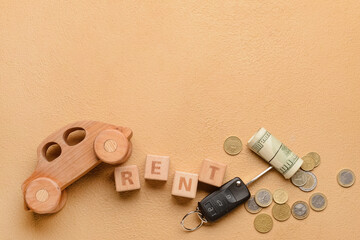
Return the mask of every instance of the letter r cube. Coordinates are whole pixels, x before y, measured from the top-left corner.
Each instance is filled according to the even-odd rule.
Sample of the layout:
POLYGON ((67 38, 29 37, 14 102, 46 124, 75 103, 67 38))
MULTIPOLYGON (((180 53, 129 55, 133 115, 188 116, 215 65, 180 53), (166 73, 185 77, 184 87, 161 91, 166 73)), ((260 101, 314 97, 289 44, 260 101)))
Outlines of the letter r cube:
POLYGON ((129 165, 131 166, 126 166, 116 167, 114 173, 115 178, 116 190, 118 192, 128 191, 133 190, 140 189, 140 184, 138 167, 135 165, 129 165))
POLYGON ((219 187, 222 185, 226 170, 227 165, 222 163, 219 163, 208 159, 204 159, 202 164, 199 175, 199 181, 202 182, 219 187))

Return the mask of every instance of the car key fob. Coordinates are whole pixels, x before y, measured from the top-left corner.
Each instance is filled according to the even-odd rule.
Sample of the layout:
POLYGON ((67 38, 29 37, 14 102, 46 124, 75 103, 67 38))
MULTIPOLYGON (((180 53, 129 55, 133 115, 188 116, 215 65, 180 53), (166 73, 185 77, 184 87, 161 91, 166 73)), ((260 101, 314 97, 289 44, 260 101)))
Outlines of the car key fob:
POLYGON ((188 212, 182 219, 180 223, 184 230, 189 231, 194 231, 198 229, 205 223, 209 222, 213 222, 217 220, 248 200, 251 196, 249 191, 248 186, 254 182, 273 168, 273 166, 270 166, 246 184, 238 177, 236 177, 224 184, 217 190, 207 196, 198 203, 198 207, 193 211, 188 212), (200 223, 196 226, 192 228, 185 226, 185 219, 192 214, 197 214, 198 218, 200 219, 200 223))
POLYGON ((232 210, 247 201, 251 196, 249 191, 246 185, 239 177, 235 177, 235 178, 222 185, 219 189, 213 192, 207 196, 198 203, 198 208, 204 218, 209 222, 215 221, 225 215, 232 210))

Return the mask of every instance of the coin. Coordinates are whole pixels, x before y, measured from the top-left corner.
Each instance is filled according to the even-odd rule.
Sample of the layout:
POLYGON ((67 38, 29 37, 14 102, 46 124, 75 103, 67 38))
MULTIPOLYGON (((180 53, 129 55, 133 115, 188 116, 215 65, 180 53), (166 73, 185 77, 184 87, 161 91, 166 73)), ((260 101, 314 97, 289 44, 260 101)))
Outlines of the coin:
POLYGON ((287 202, 288 198, 288 193, 281 189, 277 189, 273 194, 273 198, 276 203, 279 204, 283 204, 287 202))
POLYGON ((270 191, 266 189, 261 189, 257 191, 255 195, 255 200, 257 204, 261 207, 268 207, 272 202, 272 195, 270 191))
POLYGON ((292 211, 291 211, 294 218, 301 220, 307 218, 309 214, 309 206, 306 202, 302 201, 296 201, 292 206, 292 211))
POLYGON ((321 159, 319 154, 315 152, 311 152, 307 154, 309 156, 314 159, 315 163, 315 167, 319 166, 321 162, 321 159))
POLYGON ((309 201, 311 208, 316 211, 321 211, 325 209, 327 205, 327 199, 325 195, 321 193, 315 193, 310 196, 309 201))
POLYGON ((266 233, 270 231, 272 229, 273 225, 273 221, 270 215, 263 213, 258 215, 257 215, 255 219, 254 220, 254 226, 257 231, 261 233, 266 233))
POLYGON ((240 153, 242 149, 242 143, 240 139, 238 137, 234 136, 231 136, 227 138, 224 143, 224 149, 227 154, 232 155, 236 155, 240 153))
POLYGON ((315 161, 311 156, 307 155, 301 158, 303 160, 303 164, 302 164, 301 168, 306 171, 310 171, 314 169, 315 165, 315 161))
POLYGON ((282 222, 282 221, 286 221, 290 217, 291 213, 291 210, 289 205, 285 203, 285 204, 278 205, 280 204, 275 204, 272 209, 272 214, 275 219, 282 222))
POLYGON ((355 174, 349 169, 344 169, 340 171, 337 176, 337 180, 340 186, 341 185, 343 187, 349 187, 353 185, 355 181, 355 174))
POLYGON ((248 201, 244 204, 246 210, 250 213, 255 214, 261 211, 262 209, 255 201, 255 197, 253 196, 251 196, 248 201))
POLYGON ((307 181, 307 177, 306 172, 300 169, 291 177, 291 181, 295 186, 300 187, 305 185, 307 181))
POLYGON ((302 191, 307 192, 309 192, 315 189, 317 185, 317 179, 315 175, 313 173, 309 172, 305 172, 305 173, 307 177, 307 181, 305 185, 300 187, 299 187, 302 191))

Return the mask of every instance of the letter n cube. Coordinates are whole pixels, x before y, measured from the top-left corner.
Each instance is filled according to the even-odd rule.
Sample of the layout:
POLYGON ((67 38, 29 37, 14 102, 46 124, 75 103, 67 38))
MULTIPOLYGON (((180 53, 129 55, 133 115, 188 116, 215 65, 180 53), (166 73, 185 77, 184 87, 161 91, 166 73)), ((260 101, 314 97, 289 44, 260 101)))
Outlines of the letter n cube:
POLYGON ((172 195, 184 197, 189 198, 195 198, 197 189, 198 181, 198 174, 187 173, 185 172, 176 171, 175 174, 172 189, 172 195))

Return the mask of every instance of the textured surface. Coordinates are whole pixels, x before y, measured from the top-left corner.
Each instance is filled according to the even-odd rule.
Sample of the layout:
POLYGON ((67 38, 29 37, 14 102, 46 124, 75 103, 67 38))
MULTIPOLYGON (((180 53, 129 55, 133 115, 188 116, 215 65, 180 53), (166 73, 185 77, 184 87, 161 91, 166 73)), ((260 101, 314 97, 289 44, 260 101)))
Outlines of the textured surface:
MULTIPOLYGON (((360 195, 360 182, 347 190, 337 185, 336 175, 341 168, 352 168, 360 181, 359 141, 360 127, 360 4, 359 0, 343 1, 308 0, 294 1, 275 0, 263 1, 147 1, 36 1, 0 1, 0 212, 0 239, 126 239, 130 238, 167 239, 221 239, 308 239, 360 239, 358 207, 360 195), (238 135, 244 144, 262 125, 301 156, 313 150, 320 153, 323 162, 314 171, 320 181, 317 189, 328 196, 328 207, 321 213, 311 212, 305 221, 297 221, 292 217, 284 223, 274 222, 274 227, 268 234, 262 235, 253 228, 254 215, 249 214, 241 207, 217 223, 190 234, 182 231, 179 222, 185 213, 195 208, 197 202, 209 192, 210 188, 200 184, 196 199, 182 199, 171 196, 172 180, 175 170, 197 173, 205 157, 228 165, 225 181, 239 175, 245 182, 268 166, 245 146, 242 152, 233 158, 222 150, 223 141, 230 135, 238 135), (34 215, 23 210, 21 184, 34 170, 36 163, 36 149, 39 143, 53 131, 72 121, 90 119, 131 127, 134 132, 133 143, 133 155, 125 165, 138 164, 142 190, 125 193, 117 193, 114 186, 113 167, 102 164, 68 188, 68 203, 59 214, 46 216, 34 215), (172 159, 167 183, 147 182, 143 179, 146 154, 168 155, 172 159)), ((254 193, 261 188, 268 188, 272 191, 281 188, 289 192, 289 205, 300 199, 307 201, 311 194, 302 192, 273 171, 253 185, 250 190, 254 193)), ((262 212, 271 213, 270 207, 262 212)))

